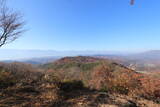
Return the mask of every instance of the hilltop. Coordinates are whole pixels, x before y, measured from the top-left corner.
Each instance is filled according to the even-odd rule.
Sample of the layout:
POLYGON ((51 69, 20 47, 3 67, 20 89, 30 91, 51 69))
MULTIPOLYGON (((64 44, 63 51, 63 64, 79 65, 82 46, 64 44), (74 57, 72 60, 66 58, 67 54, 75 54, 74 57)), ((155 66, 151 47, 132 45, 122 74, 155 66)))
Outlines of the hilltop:
MULTIPOLYGON (((45 64, 44 64, 40 67, 47 69, 61 70, 65 70, 75 68, 79 69, 81 71, 87 71, 92 70, 98 66, 104 66, 104 67, 106 66, 111 68, 113 72, 114 70, 112 69, 116 68, 121 68, 125 70, 123 71, 127 70, 132 72, 134 70, 131 70, 124 66, 120 64, 116 63, 113 61, 108 59, 98 58, 87 56, 79 56, 75 57, 65 57, 53 62, 45 64)), ((116 69, 115 70, 116 72, 116 69)))
POLYGON ((17 63, 0 63, 0 106, 5 107, 11 106, 18 107, 111 107, 152 107, 150 106, 159 107, 160 96, 159 94, 160 90, 159 79, 153 79, 154 75, 150 77, 146 75, 139 73, 113 61, 108 59, 104 59, 84 56, 79 56, 77 57, 68 57, 62 58, 56 61, 38 66, 32 66, 31 64, 17 63))

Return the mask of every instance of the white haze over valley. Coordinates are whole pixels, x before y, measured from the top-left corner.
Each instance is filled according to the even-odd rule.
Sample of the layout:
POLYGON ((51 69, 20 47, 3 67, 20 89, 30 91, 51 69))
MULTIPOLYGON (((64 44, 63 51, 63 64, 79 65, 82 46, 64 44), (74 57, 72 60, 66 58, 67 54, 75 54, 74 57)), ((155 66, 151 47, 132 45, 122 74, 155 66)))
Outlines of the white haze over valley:
POLYGON ((86 56, 89 55, 118 55, 126 53, 126 52, 109 51, 62 51, 46 50, 24 50, 8 49, 0 49, 0 60, 12 60, 23 59, 34 58, 49 57, 57 57, 72 56, 78 56, 83 55, 81 56, 86 55, 86 56))

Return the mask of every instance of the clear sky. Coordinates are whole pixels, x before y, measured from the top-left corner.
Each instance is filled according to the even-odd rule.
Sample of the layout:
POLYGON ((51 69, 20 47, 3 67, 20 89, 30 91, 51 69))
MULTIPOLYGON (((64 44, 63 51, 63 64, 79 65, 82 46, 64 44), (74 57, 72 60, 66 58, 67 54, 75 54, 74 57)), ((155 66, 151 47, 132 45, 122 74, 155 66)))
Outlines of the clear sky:
POLYGON ((131 0, 9 0, 9 6, 17 10, 24 14, 24 18, 27 23, 26 26, 27 32, 20 38, 14 42, 10 44, 3 47, 9 49, 30 49, 53 50, 107 50, 126 51, 141 50, 160 49, 160 0, 136 0, 135 5, 131 6, 129 2, 131 0))

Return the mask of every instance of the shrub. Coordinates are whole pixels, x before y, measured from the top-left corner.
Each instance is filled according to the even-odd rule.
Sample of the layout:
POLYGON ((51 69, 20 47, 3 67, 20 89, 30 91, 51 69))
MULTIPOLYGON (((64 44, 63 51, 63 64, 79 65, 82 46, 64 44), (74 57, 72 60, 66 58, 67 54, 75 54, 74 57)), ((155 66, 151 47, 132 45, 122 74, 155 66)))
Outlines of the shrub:
POLYGON ((12 75, 11 74, 11 73, 4 71, 0 71, 0 88, 6 88, 15 84, 16 84, 16 78, 12 75))
POLYGON ((82 81, 78 81, 74 80, 76 81, 65 81, 61 83, 59 87, 61 91, 69 92, 77 90, 81 90, 84 89, 84 85, 83 85, 82 81))
POLYGON ((112 93, 129 94, 133 94, 135 90, 138 90, 141 86, 141 84, 139 80, 138 81, 139 76, 140 75, 134 72, 128 72, 127 70, 122 72, 118 71, 118 69, 114 69, 116 70, 114 72, 111 66, 111 68, 106 66, 98 66, 100 67, 96 67, 96 70, 95 68, 92 74, 92 78, 90 82, 90 85, 88 85, 92 88, 98 89, 99 90, 108 92, 112 93))
POLYGON ((139 91, 139 93, 138 91, 139 95, 143 97, 151 100, 158 101, 159 103, 160 99, 160 80, 159 79, 146 76, 144 76, 144 77, 140 79, 141 83, 142 83, 142 87, 139 91))

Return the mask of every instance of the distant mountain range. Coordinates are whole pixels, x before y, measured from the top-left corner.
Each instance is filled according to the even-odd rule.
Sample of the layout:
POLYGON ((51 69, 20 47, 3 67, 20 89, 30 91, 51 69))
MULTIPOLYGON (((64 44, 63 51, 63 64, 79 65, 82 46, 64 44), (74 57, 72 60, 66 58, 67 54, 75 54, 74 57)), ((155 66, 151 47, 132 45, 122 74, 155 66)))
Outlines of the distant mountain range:
POLYGON ((89 56, 106 59, 110 59, 116 62, 126 66, 132 69, 139 71, 159 71, 160 67, 160 50, 155 50, 138 53, 129 53, 115 52, 99 51, 52 51, 34 50, 0 50, 0 58, 2 62, 22 62, 32 64, 43 64, 56 61, 57 60, 63 57, 68 56, 89 56))
POLYGON ((57 57, 73 56, 87 56, 99 54, 101 55, 104 54, 104 55, 109 54, 114 55, 118 55, 122 54, 121 52, 109 51, 62 51, 46 50, 23 50, 7 49, 0 49, 0 60, 20 60, 24 59, 23 60, 34 58, 50 57, 55 57, 59 56, 57 57))
POLYGON ((34 58, 24 59, 10 60, 2 60, 2 62, 10 63, 13 62, 21 62, 31 64, 43 64, 55 61, 59 59, 60 58, 62 57, 58 57, 54 56, 56 57, 52 56, 54 57, 48 57, 34 58))
POLYGON ((125 55, 103 55, 102 56, 100 55, 95 57, 107 58, 105 59, 111 59, 134 70, 139 71, 160 71, 160 50, 151 50, 153 51, 148 51, 140 53, 125 55))

